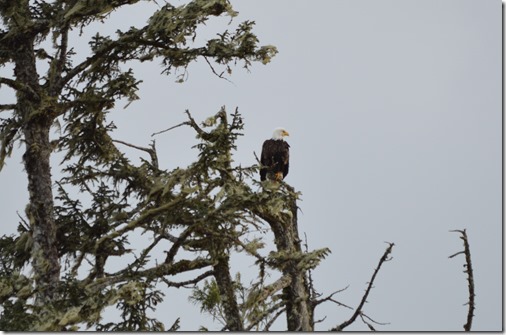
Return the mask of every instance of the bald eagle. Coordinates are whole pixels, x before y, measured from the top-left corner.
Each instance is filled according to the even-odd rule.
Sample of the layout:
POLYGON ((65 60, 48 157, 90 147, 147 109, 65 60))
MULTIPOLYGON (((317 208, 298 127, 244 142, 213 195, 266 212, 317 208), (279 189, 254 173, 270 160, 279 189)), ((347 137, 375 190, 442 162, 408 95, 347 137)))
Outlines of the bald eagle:
POLYGON ((282 138, 289 135, 285 129, 281 128, 276 128, 271 139, 264 141, 261 156, 261 163, 263 167, 260 170, 260 177, 262 182, 267 179, 271 180, 280 181, 284 179, 288 173, 289 167, 289 144, 282 138))

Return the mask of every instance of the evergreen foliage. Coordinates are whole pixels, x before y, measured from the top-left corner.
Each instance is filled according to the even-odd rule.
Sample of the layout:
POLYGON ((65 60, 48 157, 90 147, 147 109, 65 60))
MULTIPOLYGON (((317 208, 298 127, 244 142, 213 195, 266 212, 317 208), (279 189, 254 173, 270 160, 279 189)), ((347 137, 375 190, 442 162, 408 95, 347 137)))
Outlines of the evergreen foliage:
MULTIPOLYGON (((167 3, 160 7, 143 27, 117 31, 115 36, 95 35, 89 42, 91 54, 80 62, 69 44, 69 34, 95 21, 105 21, 111 13, 122 6, 137 4, 137 0, 57 0, 52 2, 23 0, 0 3, 0 65, 14 65, 14 77, 0 77, 0 84, 16 91, 16 103, 0 105, 0 138, 0 169, 19 141, 26 145, 24 162, 29 184, 30 201, 18 227, 18 235, 1 237, 0 282, 0 330, 166 330, 166 322, 174 322, 167 330, 178 330, 180 315, 157 321, 151 313, 164 298, 164 289, 184 287, 195 288, 190 298, 222 321, 225 329, 235 330, 267 328, 295 297, 287 288, 294 283, 305 281, 306 271, 314 267, 328 253, 327 249, 311 253, 301 252, 296 229, 296 201, 300 194, 287 185, 263 185, 254 180, 259 166, 242 167, 233 164, 237 138, 242 135, 243 122, 238 110, 229 115, 224 108, 199 125, 190 115, 184 124, 194 130, 198 139, 198 159, 189 166, 168 171, 159 165, 154 141, 146 148, 113 139, 110 134, 116 125, 106 119, 119 99, 136 100, 139 82, 128 65, 130 61, 161 61, 164 73, 171 74, 177 69, 185 71, 190 63, 200 58, 223 67, 229 74, 237 63, 247 68, 254 62, 268 63, 277 52, 274 46, 259 46, 250 20, 240 23, 234 32, 224 31, 200 46, 195 43, 197 28, 214 16, 226 15, 233 19, 237 14, 227 0, 195 0, 177 7, 167 3), (232 252, 242 252, 255 258, 259 269, 258 281, 247 287, 241 283, 239 275, 232 275, 229 260, 232 252), (277 249, 266 256, 259 255, 265 244, 254 232, 268 230, 268 225, 274 230, 277 249), (61 180, 53 180, 49 158, 56 150, 64 153, 61 180), (149 155, 149 159, 142 158, 140 164, 133 164, 120 148, 124 145, 136 148, 149 155), (104 309, 112 305, 121 312, 120 321, 104 320, 104 309), (271 284, 264 283, 268 270, 279 271, 283 275, 271 284), (130 241, 141 236, 148 242, 145 247, 130 241), (49 133, 59 131, 59 137, 50 142, 49 133), (206 280, 201 290, 195 285, 206 280), (186 273, 190 280, 178 279, 186 273), (165 250, 164 257, 160 258, 159 250, 165 250)), ((308 303, 309 294, 295 292, 308 303)), ((178 75, 178 82, 184 82, 184 75, 178 75)))

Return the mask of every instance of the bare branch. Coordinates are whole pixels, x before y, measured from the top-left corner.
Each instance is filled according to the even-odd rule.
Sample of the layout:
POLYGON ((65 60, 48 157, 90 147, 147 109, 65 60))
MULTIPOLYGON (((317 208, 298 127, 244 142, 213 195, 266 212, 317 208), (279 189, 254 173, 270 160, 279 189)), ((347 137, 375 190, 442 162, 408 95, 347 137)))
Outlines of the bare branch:
POLYGON ((150 245, 142 251, 140 257, 138 257, 135 261, 130 267, 133 268, 138 264, 142 265, 145 260, 149 255, 149 254, 154 247, 163 239, 163 236, 159 235, 158 235, 150 245))
POLYGON ((227 78, 223 77, 224 71, 219 74, 217 73, 212 65, 206 56, 203 56, 205 60, 211 69, 211 70, 218 78, 223 79, 235 85, 232 81, 227 78))
POLYGON ((16 213, 18 217, 21 221, 20 223, 26 231, 30 231, 30 226, 26 220, 20 215, 18 211, 16 211, 16 213))
POLYGON ((368 326, 371 331, 376 331, 376 329, 368 322, 364 319, 364 316, 361 312, 360 316, 363 322, 368 326))
MULTIPOLYGON (((210 138, 209 134, 201 129, 191 115, 188 109, 185 112, 187 115, 189 119, 190 126, 195 129, 196 132, 205 140, 209 139, 210 138)), ((221 113, 219 112, 218 112, 217 115, 221 113)))
POLYGON ((365 318, 378 325, 387 325, 391 323, 381 323, 377 321, 374 320, 370 317, 364 313, 361 313, 361 316, 362 320, 365 318))
MULTIPOLYGON (((314 287, 311 268, 309 268, 307 274, 308 283, 309 289, 309 293, 311 294, 312 306, 313 315, 315 307, 319 304, 314 303, 316 302, 316 297, 320 297, 322 294, 317 293, 314 287)), ((304 244, 305 252, 308 253, 309 251, 307 237, 307 235, 304 231, 304 244)), ((329 296, 331 298, 334 293, 329 296)), ((256 158, 256 153, 255 156, 256 158)))
POLYGON ((313 325, 319 323, 323 322, 327 317, 328 316, 325 316, 321 319, 317 320, 313 322, 313 325))
POLYGON ((342 330, 354 322, 359 315, 362 315, 362 309, 373 286, 375 278, 379 271, 383 263, 389 259, 388 257, 390 254, 395 243, 388 243, 389 245, 385 251, 379 262, 377 267, 374 272, 364 295, 359 305, 350 319, 331 329, 331 331, 340 331, 342 330))
POLYGON ((330 301, 338 305, 339 306, 340 306, 353 310, 353 308, 347 305, 336 300, 332 298, 328 299, 328 301, 330 301))
POLYGON ((142 147, 131 144, 120 140, 114 140, 114 139, 111 141, 125 145, 129 147, 134 148, 139 150, 144 151, 148 153, 151 153, 152 150, 147 148, 142 147))
MULTIPOLYGON (((191 115, 188 109, 185 112, 190 120, 181 123, 177 125, 161 131, 153 133, 151 136, 153 136, 169 131, 178 127, 186 125, 192 127, 204 140, 208 140, 210 139, 210 135, 199 127, 198 125, 191 115)), ((221 111, 216 114, 217 117, 221 112, 221 111)))
POLYGON ((465 331, 471 331, 472 323, 474 314, 475 304, 474 297, 475 299, 475 294, 474 279, 471 258, 471 254, 467 235, 465 230, 453 230, 449 232, 457 232, 461 234, 461 238, 464 244, 464 251, 460 251, 448 257, 452 258, 460 254, 464 254, 466 262, 464 265, 465 268, 464 273, 467 273, 468 289, 469 293, 468 308, 467 320, 463 327, 465 331))
POLYGON ((326 297, 321 299, 316 300, 313 302, 313 306, 315 307, 320 304, 324 302, 329 301, 333 302, 340 306, 347 307, 345 308, 353 309, 353 308, 337 301, 333 299, 333 296, 338 293, 342 292, 348 288, 349 286, 349 285, 344 288, 340 290, 336 291, 332 293, 326 297))
POLYGON ((169 287, 174 287, 178 288, 182 287, 189 288, 188 285, 192 285, 194 286, 199 282, 204 279, 210 276, 214 275, 214 270, 209 270, 191 280, 180 282, 175 282, 169 281, 162 277, 162 281, 169 287))
POLYGON ((266 325, 263 331, 268 331, 272 325, 279 316, 286 311, 286 308, 284 308, 279 311, 278 312, 266 325))
POLYGON ((448 258, 452 258, 460 254, 464 254, 464 251, 460 251, 454 254, 449 256, 448 258))
MULTIPOLYGON (((320 299, 315 299, 322 296, 322 294, 317 292, 314 288, 311 269, 309 269, 307 279, 308 277, 308 284, 309 290, 311 294, 311 303, 312 315, 314 315, 314 312, 317 306, 324 302, 329 301, 334 303, 340 306, 353 310, 353 308, 332 298, 333 296, 338 293, 342 292, 348 289, 349 285, 342 289, 336 291, 325 297, 320 299)), ((308 245, 307 236, 304 232, 304 244, 305 252, 307 253, 309 252, 308 245)), ((323 322, 326 318, 326 315, 323 319, 312 321, 313 329, 315 324, 323 322)))
POLYGON ((173 126, 167 129, 157 132, 154 133, 150 136, 155 137, 153 136, 158 135, 164 133, 181 126, 186 125, 190 125, 190 123, 189 121, 185 121, 175 126, 173 126))
POLYGON ((257 162, 257 163, 261 165, 261 162, 257 155, 255 151, 253 152, 254 154, 254 156, 257 162))
POLYGON ((158 160, 157 156, 156 151, 150 148, 147 148, 138 146, 119 140, 114 140, 114 139, 111 141, 125 145, 132 148, 146 152, 150 155, 152 162, 153 166, 158 167, 158 160))

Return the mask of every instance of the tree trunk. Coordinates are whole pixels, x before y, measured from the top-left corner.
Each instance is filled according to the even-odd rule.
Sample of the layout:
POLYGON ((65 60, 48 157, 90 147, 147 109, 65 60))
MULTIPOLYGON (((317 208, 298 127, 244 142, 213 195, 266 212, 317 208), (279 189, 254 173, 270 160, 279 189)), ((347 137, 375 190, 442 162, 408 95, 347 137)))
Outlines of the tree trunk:
POLYGON ((24 89, 17 92, 18 106, 18 112, 23 121, 23 130, 26 149, 23 159, 25 168, 28 178, 29 204, 26 211, 30 222, 33 241, 32 252, 32 263, 35 276, 36 290, 36 304, 40 306, 51 302, 55 296, 57 286, 59 281, 60 267, 56 244, 56 228, 54 219, 53 206, 52 181, 50 167, 50 155, 52 150, 49 139, 49 133, 52 121, 47 111, 43 110, 40 96, 33 44, 33 38, 27 38, 19 42, 18 52, 15 62, 15 72, 16 80, 23 85, 24 89))
MULTIPOLYGON (((290 274, 292 283, 283 290, 286 301, 287 314, 287 325, 288 331, 313 331, 312 324, 311 308, 309 302, 310 294, 306 279, 305 272, 297 267, 299 261, 293 260, 289 260, 284 269, 283 274, 290 274)), ((297 223, 297 206, 295 200, 290 205, 290 210, 292 214, 292 219, 286 227, 282 227, 281 233, 275 236, 276 242, 280 251, 284 251, 289 254, 294 252, 299 253, 302 251, 301 249, 297 223)))
MULTIPOLYGON (((287 327, 289 331, 313 331, 313 321, 312 310, 310 300, 310 292, 306 276, 305 270, 298 268, 298 259, 288 259, 282 266, 283 275, 289 275, 291 279, 290 285, 283 289, 283 294, 286 305, 287 327)), ((296 199, 293 199, 289 205, 291 216, 285 215, 283 221, 267 212, 257 212, 258 215, 268 222, 273 232, 275 239, 275 243, 279 252, 287 256, 301 253, 301 247, 298 233, 297 216, 297 208, 296 199)), ((293 188, 287 185, 290 191, 294 192, 293 188)))
POLYGON ((243 325, 235 296, 233 282, 230 274, 229 257, 224 255, 218 257, 217 263, 214 268, 216 282, 218 286, 222 300, 227 325, 226 328, 231 331, 243 331, 243 325))

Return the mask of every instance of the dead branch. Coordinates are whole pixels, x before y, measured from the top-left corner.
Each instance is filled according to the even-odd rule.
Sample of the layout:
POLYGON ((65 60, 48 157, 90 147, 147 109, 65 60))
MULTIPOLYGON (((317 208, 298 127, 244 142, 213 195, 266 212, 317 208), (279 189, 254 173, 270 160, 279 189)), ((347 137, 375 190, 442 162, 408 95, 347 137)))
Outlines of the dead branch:
POLYGON ((464 265, 465 269, 463 272, 467 273, 468 289, 469 293, 468 308, 467 320, 463 327, 465 331, 471 331, 471 328, 474 314, 475 304, 474 297, 475 299, 475 292, 473 271, 472 267, 471 258, 471 254, 467 235, 465 230, 453 230, 449 232, 457 232, 461 234, 461 238, 464 244, 464 250, 456 253, 448 257, 452 258, 460 254, 464 254, 466 262, 464 265))
MULTIPOLYGON (((188 115, 189 121, 186 121, 179 124, 158 132, 156 132, 151 135, 152 137, 159 134, 169 131, 178 127, 186 125, 192 127, 199 135, 202 139, 206 140, 210 139, 210 135, 199 127, 198 125, 191 115, 188 109, 184 112, 188 115)), ((221 111, 216 114, 216 116, 219 116, 222 111, 221 111)))
POLYGON ((361 313, 361 317, 364 322, 364 323, 369 324, 363 319, 367 319, 369 320, 373 323, 377 324, 378 325, 384 325, 382 326, 387 325, 391 323, 381 323, 372 319, 372 318, 367 315, 363 313, 361 313))
POLYGON ((359 305, 350 319, 331 329, 331 331, 341 331, 348 326, 354 322, 358 316, 362 315, 362 309, 373 286, 375 278, 384 262, 390 260, 388 257, 390 254, 395 243, 388 243, 389 245, 385 251, 378 264, 372 276, 368 286, 364 295, 361 300, 359 305))
POLYGON ((257 155, 255 151, 253 152, 254 154, 254 156, 258 164, 261 165, 261 162, 257 155))
POLYGON ((171 127, 167 129, 157 132, 153 133, 151 136, 153 137, 160 134, 164 133, 181 126, 186 125, 190 125, 190 123, 188 120, 177 125, 171 127))
MULTIPOLYGON (((311 294, 312 306, 312 312, 314 316, 314 311, 315 307, 320 303, 316 303, 316 298, 321 296, 323 294, 320 294, 316 291, 314 287, 311 268, 309 268, 307 272, 308 285, 310 294, 311 294)), ((304 231, 304 248, 306 253, 310 252, 309 251, 307 237, 307 235, 304 231)), ((333 293, 327 298, 332 298, 333 293)))
MULTIPOLYGON (((327 301, 331 301, 339 306, 345 307, 350 309, 354 309, 332 298, 335 294, 340 293, 348 289, 349 285, 342 289, 336 291, 321 299, 315 299, 322 296, 323 294, 317 292, 314 288, 311 269, 308 269, 308 284, 312 297, 311 296, 312 314, 314 315, 315 308, 322 303, 327 301)), ((305 252, 308 253, 309 251, 308 247, 307 236, 305 232, 304 234, 305 238, 304 243, 305 252)), ((323 320, 313 321, 313 325, 319 322, 322 322, 326 318, 325 316, 323 320)))
POLYGON ((223 79, 235 85, 232 81, 222 75, 226 72, 224 71, 223 71, 219 74, 217 73, 212 65, 206 56, 204 56, 205 61, 206 61, 214 75, 216 75, 218 78, 223 79))
POLYGON ((314 321, 313 322, 313 326, 318 323, 321 323, 326 320, 327 316, 322 317, 324 318, 314 321))
POLYGON ((158 160, 156 152, 154 149, 137 146, 120 140, 114 140, 114 139, 111 141, 122 144, 129 147, 142 151, 147 152, 150 156, 152 161, 153 167, 154 165, 157 169, 158 167, 158 160))
POLYGON ((338 293, 342 292, 348 288, 349 286, 349 285, 344 288, 340 290, 334 292, 327 296, 327 297, 316 300, 312 302, 313 306, 314 307, 315 307, 320 304, 327 301, 330 301, 340 306, 345 307, 350 309, 354 309, 353 308, 344 304, 333 299, 333 296, 338 293))
POLYGON ((286 311, 286 308, 284 308, 279 311, 274 316, 266 325, 263 331, 268 331, 269 329, 277 318, 283 313, 286 311))
POLYGON ((372 323, 367 322, 364 318, 363 314, 360 315, 360 316, 362 320, 368 327, 371 331, 376 331, 376 329, 370 324, 372 323))
POLYGON ((16 213, 18 217, 21 221, 20 223, 26 231, 30 231, 30 226, 28 222, 20 215, 18 211, 16 211, 16 213))

